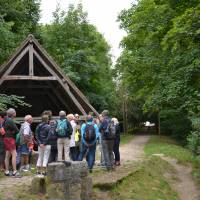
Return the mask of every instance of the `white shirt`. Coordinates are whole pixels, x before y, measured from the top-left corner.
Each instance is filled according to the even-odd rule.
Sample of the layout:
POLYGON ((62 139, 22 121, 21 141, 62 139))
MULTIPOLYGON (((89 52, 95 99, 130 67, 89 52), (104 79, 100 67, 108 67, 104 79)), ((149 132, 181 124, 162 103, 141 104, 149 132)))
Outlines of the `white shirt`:
POLYGON ((76 128, 76 124, 74 120, 71 120, 70 123, 72 127, 73 130, 70 141, 70 147, 75 147, 75 134, 76 128))
POLYGON ((30 135, 31 131, 30 124, 28 122, 24 122, 23 127, 24 131, 23 132, 24 135, 30 135))

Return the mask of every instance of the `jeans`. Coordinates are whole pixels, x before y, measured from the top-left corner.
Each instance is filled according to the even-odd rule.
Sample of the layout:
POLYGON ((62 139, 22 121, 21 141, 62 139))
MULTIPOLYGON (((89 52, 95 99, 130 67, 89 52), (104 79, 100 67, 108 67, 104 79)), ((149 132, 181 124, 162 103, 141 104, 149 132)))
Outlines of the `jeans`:
POLYGON ((51 151, 49 161, 49 163, 54 162, 56 162, 57 158, 58 150, 57 151, 57 146, 51 146, 51 151))
POLYGON ((105 163, 107 169, 109 170, 113 168, 114 163, 113 160, 114 162, 113 152, 114 140, 102 140, 102 146, 103 152, 105 163))
POLYGON ((87 146, 83 143, 82 142, 81 149, 78 160, 81 161, 82 161, 84 156, 86 155, 86 159, 88 166, 89 169, 92 169, 95 161, 96 144, 96 143, 92 146, 89 147, 87 146))
POLYGON ((57 140, 58 156, 58 161, 63 161, 63 147, 64 149, 64 159, 65 161, 69 161, 70 160, 69 155, 70 143, 70 139, 68 138, 58 138, 57 140))
POLYGON ((120 162, 120 156, 119 147, 120 141, 120 137, 116 137, 114 141, 114 145, 113 150, 115 157, 115 162, 120 162))
POLYGON ((72 161, 77 161, 79 156, 79 146, 73 146, 75 147, 70 147, 70 157, 72 161))
POLYGON ((102 139, 100 136, 100 154, 101 152, 100 162, 102 166, 105 166, 105 161, 103 151, 102 143, 102 139))

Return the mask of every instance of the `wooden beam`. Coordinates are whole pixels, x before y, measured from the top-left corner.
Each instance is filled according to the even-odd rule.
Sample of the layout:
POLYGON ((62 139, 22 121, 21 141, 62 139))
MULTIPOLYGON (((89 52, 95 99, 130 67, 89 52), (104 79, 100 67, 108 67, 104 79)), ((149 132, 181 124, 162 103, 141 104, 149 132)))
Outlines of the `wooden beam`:
MULTIPOLYGON (((41 117, 33 117, 34 122, 33 120, 34 123, 38 123, 41 122, 41 117)), ((17 117, 16 116, 15 121, 20 122, 24 122, 24 117, 17 117)), ((52 116, 52 119, 56 120, 59 119, 59 116, 52 116)))
POLYGON ((33 61, 33 44, 29 44, 29 75, 32 76, 34 75, 33 61))
POLYGON ((13 85, 9 84, 11 85, 6 85, 6 88, 11 89, 22 89, 23 87, 23 90, 28 89, 50 89, 50 86, 44 85, 45 86, 39 85, 26 85, 28 84, 24 85, 15 85, 17 84, 13 85))
POLYGON ((33 51, 34 54, 42 64, 53 76, 57 77, 57 80, 61 85, 70 97, 74 103, 76 105, 83 115, 86 115, 87 114, 81 105, 74 96, 70 90, 68 84, 63 82, 64 81, 59 78, 61 77, 58 77, 58 76, 44 61, 38 53, 34 50, 33 51))
POLYGON ((21 76, 15 75, 9 75, 11 76, 6 76, 2 78, 3 81, 8 80, 29 80, 42 81, 46 81, 57 80, 56 77, 52 76, 43 77, 37 76, 25 76, 19 75, 21 76))
POLYGON ((24 55, 28 52, 29 48, 28 45, 16 58, 11 64, 10 67, 9 65, 7 71, 3 74, 1 80, 0 81, 0 85, 5 81, 4 76, 7 76, 9 73, 10 75, 10 73, 21 59, 22 59, 24 55))
POLYGON ((51 88, 52 89, 52 93, 56 94, 55 95, 61 102, 70 112, 71 110, 69 106, 66 101, 64 101, 62 96, 61 96, 56 88, 49 82, 48 84, 51 88))

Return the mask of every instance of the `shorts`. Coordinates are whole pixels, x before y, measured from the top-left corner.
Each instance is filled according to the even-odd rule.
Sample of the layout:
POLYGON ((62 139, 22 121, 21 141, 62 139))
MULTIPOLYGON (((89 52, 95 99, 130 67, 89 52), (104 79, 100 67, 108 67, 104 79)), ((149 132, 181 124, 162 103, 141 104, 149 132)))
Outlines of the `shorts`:
POLYGON ((11 151, 16 150, 16 146, 15 139, 13 138, 4 138, 4 143, 5 151, 11 151))
POLYGON ((28 144, 24 144, 22 145, 21 146, 21 155, 29 155, 29 149, 27 145, 28 144))

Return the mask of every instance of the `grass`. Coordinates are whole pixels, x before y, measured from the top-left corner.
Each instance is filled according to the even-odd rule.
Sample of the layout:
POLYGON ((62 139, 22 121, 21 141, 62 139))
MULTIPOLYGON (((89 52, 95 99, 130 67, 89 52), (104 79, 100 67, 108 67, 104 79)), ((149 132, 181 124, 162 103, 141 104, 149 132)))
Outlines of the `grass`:
POLYGON ((163 160, 158 157, 151 157, 151 158, 144 162, 141 167, 136 171, 127 177, 123 179, 124 180, 114 187, 111 193, 112 198, 116 200, 122 200, 126 199, 127 200, 131 199, 138 200, 153 200, 157 199, 168 200, 178 200, 177 195, 171 188, 166 180, 163 175, 167 171, 171 173, 175 172, 174 171, 173 167, 163 160))
POLYGON ((175 158, 179 161, 177 162, 184 165, 192 165, 193 169, 193 175, 196 179, 198 183, 198 184, 200 188, 200 160, 194 157, 191 152, 187 149, 179 145, 178 143, 171 139, 167 137, 161 136, 151 136, 151 137, 144 149, 146 155, 149 156, 153 154, 163 154, 170 157, 175 158))
POLYGON ((120 137, 120 144, 123 145, 129 143, 131 139, 132 140, 134 138, 133 134, 122 134, 120 137))

